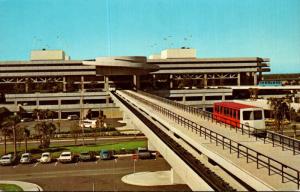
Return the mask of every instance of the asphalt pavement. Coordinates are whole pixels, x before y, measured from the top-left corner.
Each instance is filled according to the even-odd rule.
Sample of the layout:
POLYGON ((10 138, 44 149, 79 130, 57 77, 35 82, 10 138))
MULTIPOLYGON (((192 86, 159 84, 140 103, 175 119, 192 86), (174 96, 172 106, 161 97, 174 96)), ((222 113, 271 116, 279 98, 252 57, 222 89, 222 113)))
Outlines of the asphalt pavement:
MULTIPOLYGON (((121 157, 111 160, 100 160, 89 162, 81 162, 65 164, 55 162, 48 164, 42 164, 39 162, 25 165, 21 164, 14 166, 0 166, 0 180, 16 180, 34 183, 42 187, 46 191, 122 191, 191 191, 187 185, 172 185, 149 187, 145 187, 126 184, 121 181, 121 178, 126 175, 133 173, 133 169, 134 163, 131 157, 121 157)), ((136 161, 135 168, 136 172, 170 170, 170 166, 168 164, 163 158, 159 157, 158 159, 140 160, 136 161)))

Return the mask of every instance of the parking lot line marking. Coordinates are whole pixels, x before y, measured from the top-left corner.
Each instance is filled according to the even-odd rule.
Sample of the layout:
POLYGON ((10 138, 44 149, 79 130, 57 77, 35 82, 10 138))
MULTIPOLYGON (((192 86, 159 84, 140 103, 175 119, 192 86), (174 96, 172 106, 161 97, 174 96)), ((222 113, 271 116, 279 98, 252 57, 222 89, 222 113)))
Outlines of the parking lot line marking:
POLYGON ((34 164, 36 165, 32 166, 35 167, 40 163, 38 162, 34 164))
POLYGON ((95 164, 98 164, 98 161, 95 161, 95 164))
POLYGON ((57 163, 56 161, 55 166, 57 166, 58 162, 57 163))
POLYGON ((15 165, 15 166, 12 167, 15 168, 19 165, 15 165))

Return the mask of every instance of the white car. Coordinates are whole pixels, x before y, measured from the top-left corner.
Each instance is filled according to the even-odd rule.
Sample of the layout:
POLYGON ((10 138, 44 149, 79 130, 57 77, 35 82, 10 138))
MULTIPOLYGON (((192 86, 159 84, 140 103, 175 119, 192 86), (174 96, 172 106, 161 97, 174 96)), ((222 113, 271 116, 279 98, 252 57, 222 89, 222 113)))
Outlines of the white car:
POLYGON ((24 164, 27 163, 31 163, 33 160, 30 153, 23 153, 20 160, 20 163, 24 164))
POLYGON ((59 158, 58 159, 59 162, 64 163, 68 163, 73 161, 73 156, 72 152, 68 152, 70 151, 66 152, 62 152, 59 158))
POLYGON ((96 128, 96 124, 97 120, 92 120, 87 119, 83 120, 83 121, 81 125, 81 127, 86 128, 96 128))
POLYGON ((13 164, 13 155, 11 154, 7 154, 9 155, 5 155, 1 157, 0 161, 0 165, 9 165, 13 164))
POLYGON ((46 152, 42 153, 40 160, 41 163, 50 163, 51 161, 51 154, 49 152, 46 152))

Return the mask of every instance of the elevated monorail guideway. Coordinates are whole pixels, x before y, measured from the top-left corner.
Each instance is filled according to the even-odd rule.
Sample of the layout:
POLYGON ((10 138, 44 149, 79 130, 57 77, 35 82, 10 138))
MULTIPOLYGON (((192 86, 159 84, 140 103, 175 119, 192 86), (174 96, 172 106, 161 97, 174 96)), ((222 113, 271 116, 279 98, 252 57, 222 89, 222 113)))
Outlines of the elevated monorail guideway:
POLYGON ((208 117, 202 118, 195 114, 190 113, 186 108, 182 108, 171 105, 166 102, 161 101, 156 97, 152 95, 142 94, 131 91, 118 91, 119 94, 129 100, 137 106, 158 120, 167 127, 174 133, 184 140, 188 142, 209 158, 213 160, 223 168, 235 175, 256 190, 299 190, 300 178, 299 179, 300 165, 299 151, 295 149, 294 143, 294 150, 287 150, 285 145, 277 146, 275 142, 269 143, 252 136, 246 129, 241 131, 236 128, 232 128, 221 123, 218 123, 208 117))
POLYGON ((190 186, 192 190, 202 190, 209 191, 213 190, 220 191, 237 191, 233 188, 221 178, 209 169, 181 146, 163 131, 159 128, 151 121, 151 117, 145 117, 147 116, 140 111, 139 112, 139 108, 131 104, 124 98, 118 94, 112 93, 112 96, 114 100, 122 109, 126 108, 126 112, 134 114, 135 117, 139 119, 140 123, 137 120, 134 122, 140 125, 145 125, 142 127, 147 127, 148 129, 144 131, 145 135, 150 138, 156 140, 155 145, 160 144, 158 149, 162 155, 165 155, 166 160, 169 161, 170 165, 173 166, 183 164, 189 167, 187 170, 185 166, 174 168, 180 170, 178 175, 182 175, 184 181, 190 186), (178 158, 180 158, 182 162, 178 162, 178 158), (189 172, 185 171, 189 170, 189 172))

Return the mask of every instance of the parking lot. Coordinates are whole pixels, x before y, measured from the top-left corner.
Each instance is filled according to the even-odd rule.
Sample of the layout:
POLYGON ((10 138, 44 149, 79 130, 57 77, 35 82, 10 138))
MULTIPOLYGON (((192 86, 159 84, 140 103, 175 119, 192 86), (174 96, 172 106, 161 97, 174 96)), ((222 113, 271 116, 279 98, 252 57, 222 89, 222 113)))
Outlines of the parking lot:
MULTIPOLYGON (((40 185, 45 191, 94 191, 92 190, 99 191, 191 191, 187 185, 158 186, 152 187, 146 187, 130 185, 126 184, 121 181, 121 178, 125 175, 133 173, 134 162, 130 156, 124 156, 111 160, 99 160, 88 162, 79 162, 64 164, 58 162, 54 162, 47 164, 42 164, 38 162, 30 164, 18 164, 14 166, 0 166, 0 180, 15 180, 31 182, 40 185)), ((156 159, 136 160, 135 167, 136 172, 147 171, 169 170, 171 168, 163 158, 160 157, 156 159)))

